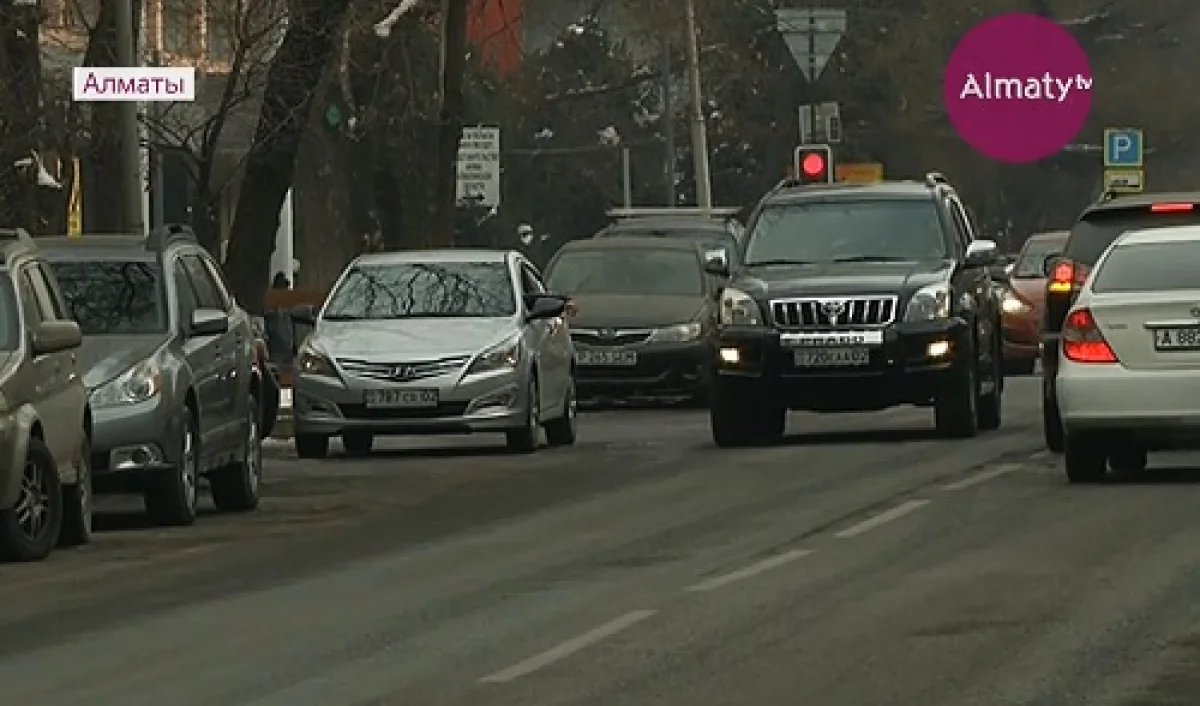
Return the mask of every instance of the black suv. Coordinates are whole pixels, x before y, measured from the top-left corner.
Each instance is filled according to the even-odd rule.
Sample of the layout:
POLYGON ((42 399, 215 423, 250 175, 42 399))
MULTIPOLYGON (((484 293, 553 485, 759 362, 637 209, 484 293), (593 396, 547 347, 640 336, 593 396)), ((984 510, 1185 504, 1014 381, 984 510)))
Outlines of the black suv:
POLYGON ((1067 314, 1090 271, 1105 250, 1125 231, 1195 224, 1200 223, 1200 192, 1118 195, 1109 194, 1085 209, 1073 227, 1061 255, 1048 258, 1046 264, 1047 288, 1042 337, 1043 391, 1043 425, 1045 441, 1050 450, 1060 453, 1063 449, 1063 432, 1058 410, 1055 383, 1059 357, 1059 338, 1067 314))
MULTIPOLYGON (((903 404, 934 406, 937 429, 945 436, 963 438, 1000 426, 1003 383, 999 311, 992 293, 989 269, 998 259, 996 243, 976 238, 976 230, 956 192, 941 174, 928 174, 924 181, 802 186, 788 179, 763 198, 751 218, 741 260, 720 296, 716 370, 711 401, 711 430, 719 447, 774 442, 782 437, 789 408, 822 412, 871 411, 903 404)), ((724 275, 722 263, 713 261, 709 272, 724 275)))

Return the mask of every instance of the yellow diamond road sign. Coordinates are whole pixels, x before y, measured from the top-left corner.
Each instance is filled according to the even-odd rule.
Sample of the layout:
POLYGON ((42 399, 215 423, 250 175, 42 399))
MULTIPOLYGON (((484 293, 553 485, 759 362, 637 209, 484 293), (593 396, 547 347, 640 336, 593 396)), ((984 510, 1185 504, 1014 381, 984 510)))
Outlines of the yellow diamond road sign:
POLYGON ((1140 169, 1106 169, 1104 175, 1104 190, 1117 193, 1141 193, 1144 189, 1144 172, 1140 169))

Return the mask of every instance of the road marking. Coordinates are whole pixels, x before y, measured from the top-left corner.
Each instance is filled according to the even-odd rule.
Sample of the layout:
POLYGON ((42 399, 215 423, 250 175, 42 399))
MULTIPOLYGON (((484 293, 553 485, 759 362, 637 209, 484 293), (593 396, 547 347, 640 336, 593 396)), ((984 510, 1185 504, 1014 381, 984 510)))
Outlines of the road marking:
POLYGON ((1041 450, 1031 455, 1031 458, 1037 460, 1041 460, 1049 458, 1053 454, 1048 450, 1041 450))
POLYGON ((945 485, 942 489, 945 491, 955 491, 962 490, 993 479, 1014 471, 1022 466, 1019 464, 1012 463, 1001 465, 989 470, 982 471, 978 473, 955 482, 945 485))
POLYGON ((852 538, 872 530, 887 523, 900 518, 917 510, 929 503, 929 500, 921 499, 916 499, 909 501, 861 522, 835 534, 836 538, 843 539, 852 538))
POLYGON ((691 586, 685 589, 690 592, 704 592, 711 591, 784 565, 813 553, 813 550, 792 550, 760 561, 733 572, 711 578, 691 586))
POLYGON ((614 635, 656 614, 657 610, 634 610, 604 624, 570 639, 544 652, 479 680, 485 683, 506 683, 535 672, 614 635))

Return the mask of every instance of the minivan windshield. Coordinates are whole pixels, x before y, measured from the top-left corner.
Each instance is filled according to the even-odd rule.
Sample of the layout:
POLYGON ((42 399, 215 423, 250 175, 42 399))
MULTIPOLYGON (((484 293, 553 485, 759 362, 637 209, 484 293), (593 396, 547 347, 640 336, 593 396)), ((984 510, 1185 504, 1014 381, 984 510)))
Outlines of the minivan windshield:
POLYGON ((165 333, 168 327, 166 301, 161 268, 157 262, 125 259, 99 260, 63 260, 51 261, 50 265, 58 281, 69 311, 78 323, 84 335, 136 335, 165 333))
POLYGON ((935 203, 926 199, 868 201, 855 199, 832 202, 812 202, 769 205, 762 210, 749 233, 745 261, 748 266, 775 262, 822 263, 852 260, 926 260, 947 258, 948 247, 935 203))
POLYGON ((704 290, 702 269, 697 255, 687 251, 643 248, 604 250, 585 250, 563 253, 550 264, 546 275, 549 290, 566 294, 631 294, 651 296, 658 295, 701 295, 704 290))
POLYGON ((410 262, 359 265, 351 269, 331 296, 322 314, 325 320, 355 320, 372 319, 508 317, 516 314, 516 301, 508 266, 505 262, 410 262))

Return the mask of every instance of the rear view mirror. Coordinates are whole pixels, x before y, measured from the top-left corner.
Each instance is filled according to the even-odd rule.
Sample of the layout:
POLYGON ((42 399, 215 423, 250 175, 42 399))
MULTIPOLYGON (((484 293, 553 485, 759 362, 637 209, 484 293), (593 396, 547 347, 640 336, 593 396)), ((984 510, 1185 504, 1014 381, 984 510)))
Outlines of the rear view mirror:
POLYGON ((990 275, 993 281, 1004 283, 1009 281, 1010 277, 1010 273, 1009 266, 1000 264, 996 264, 989 268, 990 275))
POLYGON ((966 265, 969 267, 989 267, 996 263, 998 255, 998 246, 994 241, 988 240, 977 240, 970 243, 966 253, 966 265))
POLYGON ((706 250, 704 257, 704 268, 705 272, 711 275, 721 277, 728 277, 730 274, 730 268, 727 255, 724 249, 706 250))
POLYGON ((34 356, 46 355, 76 348, 82 344, 82 332, 77 323, 72 321, 49 321, 38 324, 32 333, 31 342, 34 356))
POLYGON ((541 320, 555 318, 563 315, 567 306, 567 302, 564 298, 552 296, 543 295, 535 298, 528 308, 527 318, 530 320, 541 320))
POLYGON ((228 317, 225 312, 217 309, 196 309, 192 315, 189 328, 189 335, 193 337, 200 337, 220 335, 226 333, 229 328, 228 317))

